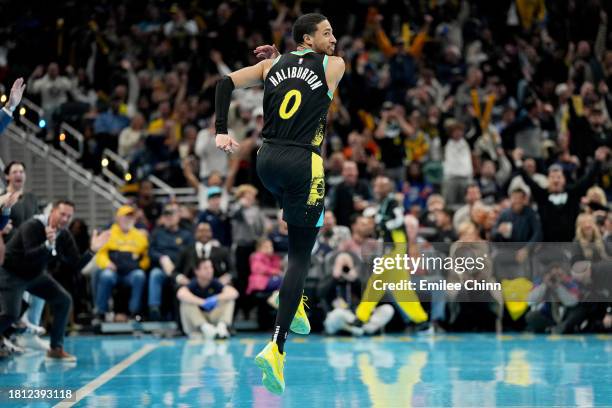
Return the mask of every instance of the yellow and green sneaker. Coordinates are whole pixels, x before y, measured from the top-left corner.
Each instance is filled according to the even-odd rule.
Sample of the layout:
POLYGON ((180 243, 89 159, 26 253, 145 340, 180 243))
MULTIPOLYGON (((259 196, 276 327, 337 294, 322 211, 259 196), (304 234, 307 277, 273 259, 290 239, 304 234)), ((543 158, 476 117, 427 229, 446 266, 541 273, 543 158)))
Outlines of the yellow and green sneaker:
POLYGON ((286 353, 281 354, 276 343, 271 341, 266 346, 255 358, 255 363, 263 371, 262 382, 267 390, 275 394, 279 395, 283 393, 285 388, 284 375, 284 364, 286 353))
MULTIPOLYGON (((306 303, 308 297, 304 295, 299 303, 298 308, 290 326, 290 330, 295 333, 305 335, 310 334, 311 328, 305 309, 308 307, 306 303)), ((275 301, 278 307, 279 300, 277 295, 275 301)))
POLYGON ((308 299, 308 296, 302 296, 301 300, 295 315, 292 321, 290 326, 290 330, 297 334, 301 334, 305 335, 310 333, 311 327, 307 315, 304 308, 309 306, 305 303, 308 299))

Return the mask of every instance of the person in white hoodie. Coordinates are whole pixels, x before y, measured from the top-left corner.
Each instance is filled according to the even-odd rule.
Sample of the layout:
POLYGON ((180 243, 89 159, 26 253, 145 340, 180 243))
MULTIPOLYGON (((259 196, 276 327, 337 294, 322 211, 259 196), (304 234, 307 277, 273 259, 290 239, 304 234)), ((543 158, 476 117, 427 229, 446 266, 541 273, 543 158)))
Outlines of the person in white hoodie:
POLYGON ((448 205, 454 205, 461 204, 468 185, 472 182, 473 176, 473 170, 471 150, 467 142, 464 137, 464 124, 453 119, 449 119, 445 125, 449 138, 444 149, 444 158, 443 165, 444 173, 442 187, 442 193, 448 205))

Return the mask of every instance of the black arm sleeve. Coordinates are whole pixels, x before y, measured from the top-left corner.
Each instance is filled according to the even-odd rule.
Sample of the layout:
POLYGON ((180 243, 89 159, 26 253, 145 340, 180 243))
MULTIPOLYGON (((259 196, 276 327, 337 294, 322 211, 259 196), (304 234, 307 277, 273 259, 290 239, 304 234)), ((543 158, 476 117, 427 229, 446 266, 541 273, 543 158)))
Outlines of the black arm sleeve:
POLYGON ((215 96, 215 112, 216 118, 215 125, 217 134, 228 134, 227 125, 228 113, 231 100, 231 94, 235 87, 231 77, 225 76, 217 82, 215 96))

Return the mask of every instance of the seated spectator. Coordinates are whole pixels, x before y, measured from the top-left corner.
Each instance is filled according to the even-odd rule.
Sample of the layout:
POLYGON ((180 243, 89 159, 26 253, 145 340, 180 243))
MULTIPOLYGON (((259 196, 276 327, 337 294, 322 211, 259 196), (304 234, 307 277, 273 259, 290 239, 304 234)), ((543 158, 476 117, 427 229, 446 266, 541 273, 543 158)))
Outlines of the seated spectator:
POLYGON ((367 206, 371 196, 370 190, 368 185, 364 180, 360 180, 357 166, 355 162, 349 161, 344 161, 342 172, 343 181, 339 184, 330 192, 331 198, 331 206, 337 221, 338 225, 350 226, 352 216, 363 211, 367 206))
POLYGON ((426 181, 423 175, 421 165, 419 162, 411 162, 407 168, 406 180, 401 187, 401 191, 404 195, 404 199, 403 204, 405 212, 413 212, 413 207, 417 207, 418 212, 415 216, 420 216, 420 212, 426 207, 427 200, 433 190, 431 184, 426 181))
POLYGON ((504 267, 496 268, 496 273, 499 272, 505 277, 511 276, 509 269, 513 268, 524 269, 522 264, 526 261, 529 254, 530 249, 542 239, 542 233, 540 220, 538 215, 528 204, 529 199, 525 190, 518 188, 511 193, 511 207, 503 210, 499 216, 492 232, 492 239, 497 242, 512 243, 518 243, 520 246, 512 245, 503 245, 498 247, 498 253, 495 258, 497 265, 504 267))
POLYGON ((455 258, 470 258, 474 259, 481 258, 485 268, 464 268, 463 274, 456 271, 449 271, 448 282, 461 283, 460 291, 450 290, 446 292, 449 309, 448 327, 454 331, 501 331, 501 324, 503 313, 503 300, 501 291, 493 290, 482 290, 474 291, 466 289, 464 284, 466 280, 472 280, 480 282, 495 283, 495 279, 492 269, 489 244, 480 238, 476 226, 470 222, 466 222, 459 227, 459 240, 451 246, 450 257, 455 258))
POLYGON ((230 338, 229 327, 232 326, 235 301, 239 296, 237 291, 232 287, 221 283, 213 277, 213 266, 211 261, 207 259, 200 259, 194 271, 195 276, 187 286, 182 286, 176 294, 180 302, 180 313, 183 330, 188 336, 203 335, 206 339, 219 338, 230 338))
POLYGON ((130 126, 123 129, 119 135, 118 144, 118 154, 122 157, 129 160, 131 156, 138 148, 142 148, 141 142, 145 134, 144 130, 145 122, 144 116, 138 112, 131 120, 130 126))
POLYGON ((590 261, 580 261, 573 264, 571 272, 572 277, 578 284, 579 298, 579 302, 564 319, 558 330, 559 333, 573 333, 581 331, 599 331, 603 330, 610 331, 612 324, 612 277, 610 273, 612 270, 612 261, 607 260, 595 263, 590 261))
POLYGON ((472 184, 467 187, 465 194, 465 205, 464 205, 457 209, 453 217, 453 224, 454 228, 458 231, 460 225, 467 221, 470 221, 471 218, 472 206, 481 200, 481 196, 480 187, 476 184, 472 184))
POLYGON ((256 250, 249 258, 251 273, 248 280, 248 286, 245 293, 249 295, 255 292, 271 293, 268 299, 268 303, 272 306, 276 308, 276 301, 282 281, 282 269, 281 258, 273 252, 272 241, 266 238, 261 238, 257 243, 256 250))
POLYGON ((600 262, 598 261, 609 259, 602 236, 593 216, 593 215, 584 213, 579 215, 576 221, 576 231, 573 250, 572 262, 581 261, 585 261, 600 262))
MULTIPOLYGON (((403 226, 406 232, 407 254, 412 258, 416 259, 420 257, 424 258, 437 256, 433 246, 419 234, 419 220, 410 213, 403 218, 403 226)), ((421 302, 431 301, 430 326, 431 332, 442 331, 442 325, 446 318, 445 311, 446 306, 445 295, 443 291, 439 291, 423 290, 417 289, 417 293, 421 302)), ((442 270, 424 268, 420 268, 415 271, 410 271, 411 275, 410 280, 420 288, 420 281, 433 282, 441 280, 444 276, 442 270)))
POLYGON ((223 285, 227 285, 231 284, 235 273, 229 248, 222 246, 217 240, 213 239, 211 224, 205 223, 199 223, 196 228, 195 237, 195 242, 185 247, 181 253, 174 272, 176 285, 181 286, 187 285, 193 277, 193 272, 199 260, 206 259, 210 259, 213 265, 215 279, 218 279, 223 285))
POLYGON ((451 211, 447 209, 441 209, 436 211, 435 210, 436 222, 436 233, 430 239, 434 247, 437 251, 447 255, 450 249, 450 244, 457 240, 457 234, 452 223, 452 217, 453 215, 451 211))
POLYGON ((332 335, 343 332, 358 336, 379 332, 393 318, 394 310, 390 304, 383 304, 376 307, 368 321, 362 325, 355 315, 355 310, 360 301, 362 288, 359 278, 364 263, 354 254, 347 252, 332 252, 326 259, 325 275, 318 285, 318 297, 322 299, 325 307, 326 315, 324 322, 325 334, 332 335))
POLYGON ((157 228, 152 233, 150 239, 149 253, 152 267, 149 278, 148 293, 149 319, 155 321, 159 321, 162 317, 160 311, 160 307, 162 303, 162 289, 165 283, 171 283, 171 277, 174 272, 176 263, 178 262, 179 255, 183 247, 191 245, 193 241, 193 235, 191 230, 180 228, 179 224, 180 218, 177 204, 168 204, 164 209, 157 228))
POLYGON ((155 196, 153 190, 154 187, 152 182, 148 180, 142 180, 140 183, 135 205, 143 213, 146 223, 147 230, 152 230, 155 225, 155 223, 161 214, 162 210, 161 205, 155 200, 155 196))
POLYGON ((445 208, 446 204, 444 198, 439 194, 432 194, 427 199, 425 211, 421 214, 419 218, 420 224, 424 227, 428 227, 432 228, 436 227, 437 221, 436 212, 445 208))
POLYGON ((256 202, 256 198, 258 190, 251 185, 242 185, 236 188, 235 196, 238 201, 231 212, 233 242, 236 246, 235 253, 237 276, 237 288, 240 293, 245 293, 250 273, 249 257, 255 250, 256 241, 267 231, 269 222, 256 202))
POLYGON ((394 185, 390 178, 386 176, 378 176, 374 181, 374 195, 377 205, 375 219, 377 227, 377 231, 378 237, 383 239, 386 242, 405 242, 404 225, 404 207, 399 203, 395 197, 395 190, 394 185))
POLYGON ((537 282, 527 298, 530 305, 530 310, 525 317, 527 326, 527 331, 538 333, 552 332, 556 327, 560 327, 565 314, 578 304, 578 286, 559 264, 552 264, 541 280, 537 282))
POLYGON ((112 290, 117 284, 131 287, 131 294, 129 304, 129 311, 132 318, 140 319, 142 296, 145 285, 146 276, 144 270, 148 269, 150 265, 148 250, 149 243, 146 235, 134 227, 135 217, 135 209, 129 206, 121 206, 116 213, 116 222, 110 227, 110 237, 108 241, 96 255, 96 264, 102 270, 97 279, 97 284, 95 296, 95 304, 97 317, 100 321, 104 321, 104 315, 108 310, 108 302, 112 294, 112 290))
POLYGON ((476 181, 480 188, 482 199, 485 203, 490 205, 493 204, 503 196, 505 195, 501 187, 505 184, 509 177, 511 172, 511 166, 505 156, 500 156, 500 169, 496 171, 495 164, 492 160, 484 160, 481 165, 480 170, 480 174, 476 181))
POLYGON ((211 226, 213 234, 213 238, 223 245, 229 247, 231 244, 231 226, 230 219, 227 213, 222 207, 224 191, 221 187, 211 186, 207 190, 207 207, 200 214, 198 218, 199 223, 205 222, 211 226))
POLYGON ((336 224, 336 219, 332 211, 325 211, 323 225, 319 232, 317 240, 313 249, 313 254, 320 254, 324 256, 333 251, 337 250, 340 244, 351 239, 351 232, 348 227, 342 226, 336 224))

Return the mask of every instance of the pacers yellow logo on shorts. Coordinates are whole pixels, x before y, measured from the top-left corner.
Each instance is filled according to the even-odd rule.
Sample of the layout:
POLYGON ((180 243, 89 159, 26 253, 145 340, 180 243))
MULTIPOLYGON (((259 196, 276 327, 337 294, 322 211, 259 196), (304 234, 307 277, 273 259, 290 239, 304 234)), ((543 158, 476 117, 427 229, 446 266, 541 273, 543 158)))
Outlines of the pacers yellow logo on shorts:
POLYGON ((323 164, 322 158, 318 154, 312 153, 311 158, 311 180, 310 191, 307 202, 307 205, 311 206, 315 206, 322 205, 324 197, 325 191, 325 186, 323 164))

